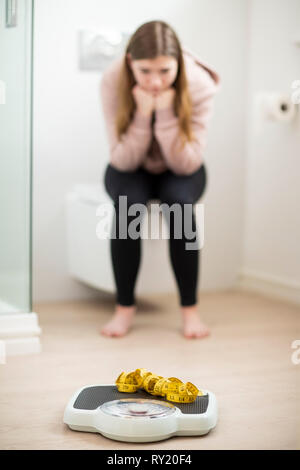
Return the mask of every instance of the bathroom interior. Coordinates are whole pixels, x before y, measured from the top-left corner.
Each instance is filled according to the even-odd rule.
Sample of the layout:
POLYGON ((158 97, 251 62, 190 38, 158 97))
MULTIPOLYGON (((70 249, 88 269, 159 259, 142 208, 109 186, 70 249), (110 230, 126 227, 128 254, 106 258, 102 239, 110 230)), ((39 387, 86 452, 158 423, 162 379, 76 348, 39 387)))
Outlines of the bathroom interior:
POLYGON ((299 375, 300 361, 300 108, 300 4, 298 0, 154 0, 150 2, 82 0, 0 0, 0 360, 0 449, 115 449, 241 449, 300 449, 299 375), (130 35, 141 23, 159 18, 172 25, 184 45, 212 66, 221 76, 221 88, 216 97, 205 156, 208 173, 208 186, 204 196, 203 243, 198 284, 199 312, 212 331, 208 338, 188 340, 181 335, 181 322, 175 280, 170 266, 167 240, 143 239, 143 256, 136 287, 138 311, 132 331, 122 338, 108 338, 100 334, 101 326, 110 319, 115 307, 115 288, 110 255, 109 240, 96 237, 97 207, 111 201, 103 185, 103 176, 109 160, 109 149, 100 98, 100 83, 103 70, 122 53, 130 35), (157 443, 133 444, 112 441, 98 433, 74 432, 64 424, 62 418, 65 405, 75 390, 87 384, 113 383, 122 371, 132 371, 141 367, 163 376, 177 377, 213 391, 218 399, 219 414, 217 426, 205 437, 178 437, 157 443))

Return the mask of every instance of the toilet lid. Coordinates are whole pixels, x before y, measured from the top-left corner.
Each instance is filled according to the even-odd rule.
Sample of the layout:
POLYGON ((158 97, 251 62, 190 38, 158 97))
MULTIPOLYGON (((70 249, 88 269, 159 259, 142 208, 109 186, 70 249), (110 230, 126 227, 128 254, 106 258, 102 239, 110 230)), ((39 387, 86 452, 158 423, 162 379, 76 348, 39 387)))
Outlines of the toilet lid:
POLYGON ((106 192, 104 187, 100 183, 96 184, 81 183, 74 186, 73 191, 80 200, 86 202, 90 202, 98 204, 101 202, 111 202, 111 200, 106 192))

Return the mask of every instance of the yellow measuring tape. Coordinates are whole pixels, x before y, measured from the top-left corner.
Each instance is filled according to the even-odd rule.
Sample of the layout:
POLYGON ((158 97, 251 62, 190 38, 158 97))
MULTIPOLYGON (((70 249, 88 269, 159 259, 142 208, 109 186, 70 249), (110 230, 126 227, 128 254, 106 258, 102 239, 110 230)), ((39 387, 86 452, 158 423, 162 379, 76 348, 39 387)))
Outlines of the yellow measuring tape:
POLYGON ((123 372, 121 373, 115 382, 119 392, 135 393, 140 388, 144 388, 150 395, 162 396, 166 398, 166 400, 179 403, 191 403, 195 401, 198 396, 203 396, 203 392, 190 382, 184 383, 179 379, 174 377, 166 378, 153 374, 142 368, 129 373, 123 372))

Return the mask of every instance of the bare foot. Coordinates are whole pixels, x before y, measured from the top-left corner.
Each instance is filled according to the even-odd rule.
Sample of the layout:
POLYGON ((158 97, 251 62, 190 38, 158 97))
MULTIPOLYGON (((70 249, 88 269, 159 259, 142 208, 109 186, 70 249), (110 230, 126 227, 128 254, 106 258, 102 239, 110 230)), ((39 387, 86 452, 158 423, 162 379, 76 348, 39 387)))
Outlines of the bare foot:
POLYGON ((210 330, 200 319, 197 312, 197 306, 181 307, 182 311, 183 319, 183 333, 186 338, 202 338, 210 334, 210 330))
POLYGON ((104 326, 101 330, 101 334, 108 336, 114 336, 118 337, 123 336, 127 333, 132 323, 134 315, 136 311, 136 306, 124 306, 117 304, 115 312, 113 318, 106 324, 104 326))

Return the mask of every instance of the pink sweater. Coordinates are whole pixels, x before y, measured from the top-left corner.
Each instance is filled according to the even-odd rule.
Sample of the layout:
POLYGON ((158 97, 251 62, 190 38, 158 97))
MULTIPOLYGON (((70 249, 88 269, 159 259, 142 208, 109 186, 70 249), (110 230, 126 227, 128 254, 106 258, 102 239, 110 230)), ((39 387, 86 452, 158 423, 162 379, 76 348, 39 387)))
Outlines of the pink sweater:
POLYGON ((108 137, 110 152, 110 164, 121 171, 134 171, 140 167, 145 168, 149 172, 158 174, 168 169, 179 175, 188 175, 198 170, 204 161, 203 156, 207 141, 208 124, 213 110, 214 96, 220 87, 220 76, 211 68, 186 48, 182 48, 186 69, 187 78, 193 106, 191 124, 196 141, 186 142, 182 150, 175 153, 171 151, 174 141, 179 138, 179 119, 176 115, 174 109, 170 107, 155 111, 155 120, 152 125, 152 116, 147 117, 141 114, 136 110, 132 120, 125 134, 118 141, 115 129, 115 119, 117 107, 116 85, 119 74, 122 58, 117 59, 109 65, 102 75, 101 84, 101 99, 108 137))

